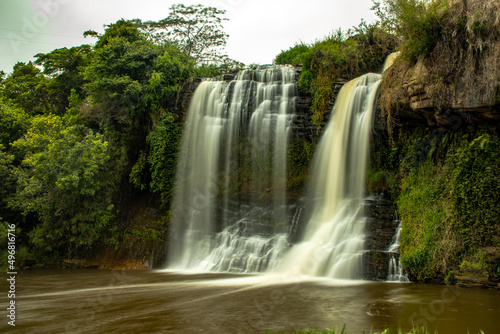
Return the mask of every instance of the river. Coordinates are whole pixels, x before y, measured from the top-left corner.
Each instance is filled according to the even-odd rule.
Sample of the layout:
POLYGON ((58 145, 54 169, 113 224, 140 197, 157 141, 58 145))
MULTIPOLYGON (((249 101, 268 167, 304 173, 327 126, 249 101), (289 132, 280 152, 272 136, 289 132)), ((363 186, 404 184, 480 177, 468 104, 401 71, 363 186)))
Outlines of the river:
MULTIPOLYGON (((345 324, 349 333, 380 331, 388 327, 410 329, 413 325, 426 325, 432 333, 436 329, 441 333, 476 333, 482 330, 486 333, 500 333, 500 290, 471 289, 425 284, 349 281, 296 277, 210 273, 179 273, 167 271, 40 270, 18 272, 16 286, 16 327, 8 326, 5 316, 0 326, 0 333, 264 333, 266 329, 278 332, 311 328, 341 328, 345 324)), ((2 282, 2 291, 7 291, 7 284, 2 282)))

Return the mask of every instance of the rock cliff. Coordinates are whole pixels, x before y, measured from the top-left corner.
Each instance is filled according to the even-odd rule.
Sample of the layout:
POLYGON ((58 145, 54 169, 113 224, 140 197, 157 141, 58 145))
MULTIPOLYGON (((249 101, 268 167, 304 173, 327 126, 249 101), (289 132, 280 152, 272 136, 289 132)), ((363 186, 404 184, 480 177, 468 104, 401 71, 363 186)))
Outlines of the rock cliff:
POLYGON ((381 104, 382 114, 387 117, 392 126, 417 123, 454 129, 463 124, 476 124, 500 120, 500 2, 495 0, 450 0, 449 5, 449 14, 440 37, 435 47, 429 54, 420 56, 415 64, 401 57, 387 72, 381 86, 381 104))

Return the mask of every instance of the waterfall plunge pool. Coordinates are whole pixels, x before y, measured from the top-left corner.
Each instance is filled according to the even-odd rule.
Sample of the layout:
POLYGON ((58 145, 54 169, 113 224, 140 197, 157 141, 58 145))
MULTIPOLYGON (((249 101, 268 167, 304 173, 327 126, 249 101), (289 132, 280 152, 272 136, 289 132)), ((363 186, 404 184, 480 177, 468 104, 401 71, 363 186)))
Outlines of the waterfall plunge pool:
MULTIPOLYGON (((31 333, 262 333, 267 329, 279 332, 311 328, 341 328, 345 324, 349 333, 376 332, 390 327, 408 330, 414 325, 426 325, 430 332, 449 333, 477 333, 481 330, 487 333, 500 333, 500 290, 466 289, 436 285, 407 283, 403 284, 366 281, 346 281, 316 278, 257 275, 242 275, 219 273, 186 273, 167 271, 41 270, 19 272, 16 296, 16 328, 8 326, 5 319, 0 325, 0 332, 31 333)), ((4 279, 1 288, 6 291, 7 285, 4 279)))

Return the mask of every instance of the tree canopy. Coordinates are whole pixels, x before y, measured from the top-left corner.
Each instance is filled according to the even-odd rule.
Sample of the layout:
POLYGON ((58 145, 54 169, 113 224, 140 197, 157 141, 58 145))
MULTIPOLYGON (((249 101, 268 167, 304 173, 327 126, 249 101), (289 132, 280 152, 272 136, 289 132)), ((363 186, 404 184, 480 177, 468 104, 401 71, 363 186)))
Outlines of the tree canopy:
POLYGON ((138 24, 148 36, 148 39, 159 45, 166 43, 174 44, 181 51, 194 58, 196 64, 207 63, 222 63, 227 56, 220 53, 225 46, 229 35, 224 32, 222 23, 228 19, 223 17, 225 10, 199 5, 186 6, 182 4, 178 4, 170 7, 171 11, 167 18, 161 20, 156 22, 152 21, 143 22, 137 21, 138 24))
POLYGON ((69 257, 73 250, 83 247, 88 248, 99 238, 113 216, 113 206, 107 193, 107 187, 113 187, 107 174, 110 169, 107 164, 110 159, 107 143, 102 135, 80 125, 67 125, 62 117, 52 115, 47 116, 36 116, 31 119, 30 127, 26 134, 12 144, 22 157, 22 163, 16 168, 17 180, 17 190, 11 200, 11 207, 21 210, 24 214, 35 213, 40 221, 30 233, 31 241, 35 246, 50 251, 63 246, 69 257))

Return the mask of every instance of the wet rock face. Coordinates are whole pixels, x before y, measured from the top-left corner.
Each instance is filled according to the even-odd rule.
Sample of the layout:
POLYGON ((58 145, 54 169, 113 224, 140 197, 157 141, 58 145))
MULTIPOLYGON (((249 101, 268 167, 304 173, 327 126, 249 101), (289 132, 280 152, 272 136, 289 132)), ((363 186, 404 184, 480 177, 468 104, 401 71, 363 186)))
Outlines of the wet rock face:
POLYGON ((389 265, 392 255, 399 256, 399 254, 389 252, 381 251, 372 251, 365 252, 363 260, 364 262, 364 275, 363 279, 367 280, 384 281, 387 279, 389 272, 389 265))
POLYGON ((366 201, 366 213, 367 219, 366 223, 367 229, 367 239, 365 243, 366 248, 370 250, 376 250, 385 251, 390 247, 396 230, 399 224, 399 222, 394 219, 395 208, 393 203, 383 195, 371 195, 366 201))
POLYGON ((190 103, 193 95, 195 91, 198 86, 203 80, 202 78, 196 78, 187 81, 182 84, 177 93, 176 99, 170 99, 167 101, 168 105, 167 106, 167 110, 179 116, 179 121, 183 121, 190 103))
POLYGON ((366 201, 366 229, 367 237, 365 243, 365 248, 367 251, 364 255, 364 279, 371 280, 386 280, 389 273, 389 263, 392 257, 399 259, 399 253, 387 251, 392 243, 399 221, 394 219, 394 203, 382 195, 372 195, 366 201))
POLYGON ((276 224, 272 205, 264 206, 260 207, 252 204, 252 199, 248 197, 239 196, 238 201, 230 200, 226 209, 222 200, 217 200, 216 213, 217 220, 216 229, 219 232, 229 226, 239 231, 238 233, 244 236, 252 236, 256 235, 266 237, 279 233, 288 233, 290 240, 296 240, 298 232, 298 224, 305 224, 305 222, 299 221, 301 212, 304 205, 304 199, 288 200, 285 208, 286 220, 290 224, 276 224))
POLYGON ((299 138, 308 138, 310 139, 319 136, 322 131, 328 123, 331 115, 332 110, 338 95, 345 82, 334 82, 332 87, 333 95, 328 104, 326 110, 324 110, 324 116, 323 121, 319 128, 316 124, 314 124, 311 118, 312 114, 311 115, 312 96, 308 93, 299 90, 299 94, 296 103, 296 114, 292 124, 292 136, 299 138))
POLYGON ((310 95, 299 94, 297 98, 296 105, 296 114, 292 122, 292 135, 297 138, 312 138, 316 133, 316 127, 313 123, 311 119, 310 108, 312 100, 310 95))

